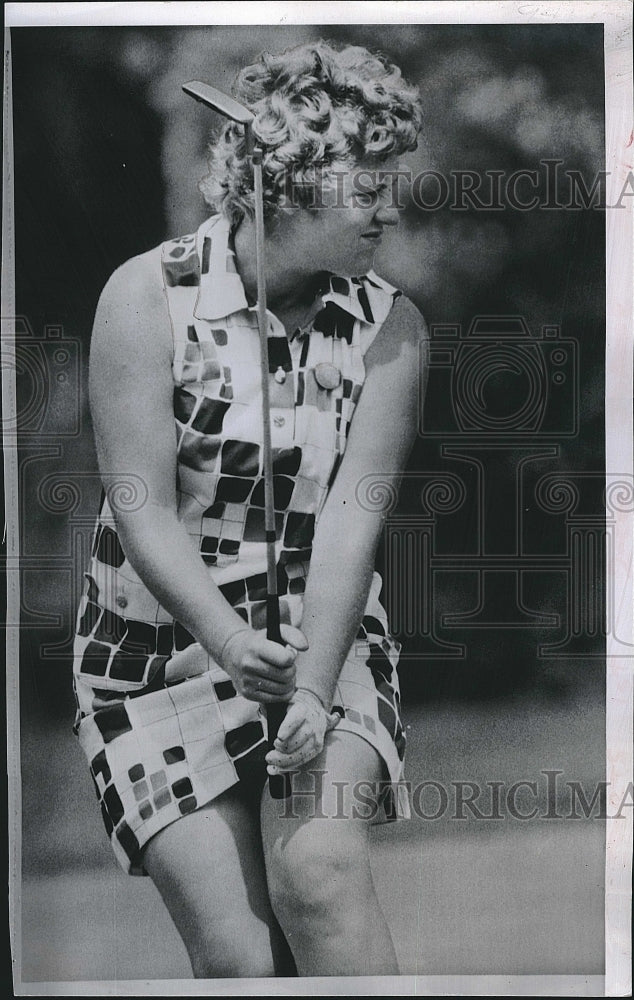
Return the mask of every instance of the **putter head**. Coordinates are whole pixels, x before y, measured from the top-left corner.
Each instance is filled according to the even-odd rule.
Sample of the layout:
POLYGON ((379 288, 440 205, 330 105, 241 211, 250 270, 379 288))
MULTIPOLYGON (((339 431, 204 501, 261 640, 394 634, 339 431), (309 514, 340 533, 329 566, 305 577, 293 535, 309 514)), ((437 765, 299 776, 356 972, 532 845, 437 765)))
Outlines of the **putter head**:
POLYGON ((254 142, 252 128, 254 116, 246 107, 221 91, 201 81, 191 81, 181 86, 183 91, 219 114, 244 126, 248 152, 253 153, 254 142))
POLYGON ((247 108, 228 95, 209 85, 199 81, 190 81, 182 86, 183 91, 198 101, 215 110, 220 114, 246 126, 252 123, 254 116, 247 108))

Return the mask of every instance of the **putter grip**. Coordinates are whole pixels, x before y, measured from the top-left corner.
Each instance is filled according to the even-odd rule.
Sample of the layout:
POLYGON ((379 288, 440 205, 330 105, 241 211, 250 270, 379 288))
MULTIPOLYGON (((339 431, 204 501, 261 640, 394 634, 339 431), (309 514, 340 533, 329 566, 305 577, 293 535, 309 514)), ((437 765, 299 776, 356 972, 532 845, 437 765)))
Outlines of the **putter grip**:
MULTIPOLYGON (((267 595, 267 638, 284 646, 284 642, 280 631, 279 602, 277 595, 267 595)), ((266 709, 269 747, 272 748, 275 739, 286 714, 287 707, 285 702, 279 702, 268 705, 266 709)), ((287 799, 291 793, 291 781, 290 774, 282 774, 269 776, 269 787, 272 798, 277 799, 287 799)))

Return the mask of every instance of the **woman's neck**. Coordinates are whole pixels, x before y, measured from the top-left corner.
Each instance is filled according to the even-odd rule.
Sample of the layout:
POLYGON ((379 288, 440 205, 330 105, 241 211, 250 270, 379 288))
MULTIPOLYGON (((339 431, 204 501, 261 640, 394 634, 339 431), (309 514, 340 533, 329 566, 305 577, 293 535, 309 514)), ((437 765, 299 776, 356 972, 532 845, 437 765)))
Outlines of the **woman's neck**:
MULTIPOLYGON (((311 269, 311 260, 294 260, 292 250, 292 243, 277 229, 265 236, 265 273, 267 306, 287 327, 292 326, 291 332, 307 323, 318 312, 320 295, 328 281, 328 274, 324 272, 318 273, 311 269)), ((254 221, 244 218, 234 235, 234 244, 237 270, 240 275, 248 300, 257 301, 257 281, 254 221)))

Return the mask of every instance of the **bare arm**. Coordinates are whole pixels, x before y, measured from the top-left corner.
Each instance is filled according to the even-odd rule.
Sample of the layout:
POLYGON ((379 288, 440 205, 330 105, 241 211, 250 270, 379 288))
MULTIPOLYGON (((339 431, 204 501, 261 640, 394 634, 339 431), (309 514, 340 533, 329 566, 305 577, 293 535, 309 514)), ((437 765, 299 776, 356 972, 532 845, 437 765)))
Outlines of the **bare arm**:
POLYGON ((266 670, 244 689, 244 655, 255 670, 254 648, 245 649, 257 634, 248 628, 215 585, 195 545, 177 515, 176 470, 176 438, 173 409, 172 342, 170 321, 160 275, 158 252, 154 251, 125 263, 111 278, 101 296, 96 315, 90 354, 90 398, 100 470, 109 488, 132 473, 141 478, 147 490, 147 500, 137 511, 114 511, 122 547, 136 572, 159 602, 191 632, 213 658, 231 672, 225 655, 236 646, 234 659, 242 665, 231 674, 242 694, 260 701, 291 695, 291 670, 283 682, 276 669, 291 666, 294 653, 263 638, 257 648, 275 668, 266 670))
POLYGON ((385 519, 385 512, 366 509, 356 497, 357 487, 368 474, 375 474, 378 481, 388 481, 396 488, 414 441, 417 427, 421 387, 426 376, 426 329, 422 316, 408 299, 400 299, 393 308, 366 355, 366 379, 351 426, 345 453, 316 528, 310 570, 305 595, 302 628, 309 642, 309 650, 297 657, 297 684, 314 691, 329 710, 342 664, 356 636, 363 615, 372 579, 376 550, 385 519))

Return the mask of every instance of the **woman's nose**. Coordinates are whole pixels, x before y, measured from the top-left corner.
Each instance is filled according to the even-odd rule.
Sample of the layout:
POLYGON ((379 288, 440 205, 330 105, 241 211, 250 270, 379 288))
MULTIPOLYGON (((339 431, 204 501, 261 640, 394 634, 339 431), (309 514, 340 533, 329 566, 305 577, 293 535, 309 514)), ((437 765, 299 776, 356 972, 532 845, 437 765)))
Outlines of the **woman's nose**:
POLYGON ((400 217, 398 208, 388 205, 379 205, 374 217, 378 223, 384 226, 393 226, 399 224, 400 217))

